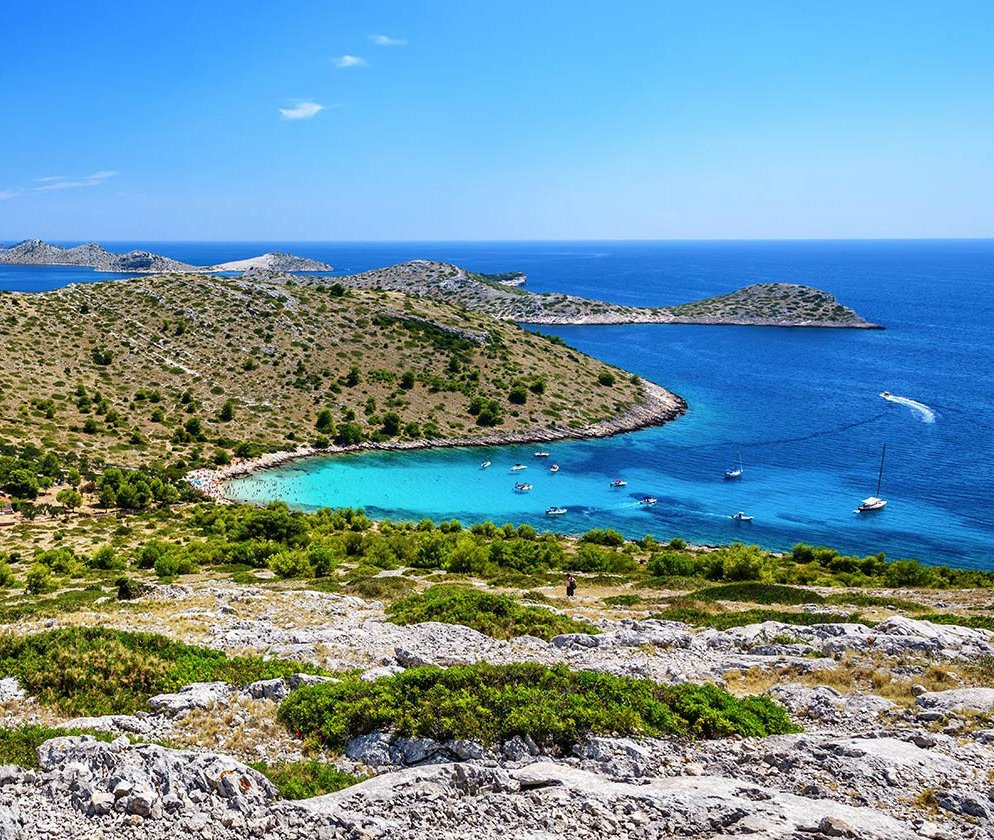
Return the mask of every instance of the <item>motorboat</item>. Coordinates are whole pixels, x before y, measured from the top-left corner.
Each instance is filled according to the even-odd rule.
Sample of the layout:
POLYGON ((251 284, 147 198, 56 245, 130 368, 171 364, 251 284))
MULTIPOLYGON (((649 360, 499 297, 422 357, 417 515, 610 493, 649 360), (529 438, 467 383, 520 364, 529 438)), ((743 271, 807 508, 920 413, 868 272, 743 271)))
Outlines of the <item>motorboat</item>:
POLYGON ((887 505, 887 501, 879 496, 880 492, 885 462, 886 450, 886 442, 883 446, 875 494, 862 500, 857 507, 856 512, 861 513, 871 512, 881 510, 887 505))
POLYGON ((644 507, 648 507, 655 506, 658 500, 653 497, 645 497, 639 501, 639 505, 644 507))
POLYGON ((610 487, 615 488, 619 488, 627 486, 627 481, 617 478, 610 483, 610 487))
POLYGON ((564 507, 559 507, 554 506, 547 508, 545 512, 547 516, 558 516, 565 515, 568 511, 568 509, 564 507))
POLYGON ((486 461, 485 461, 480 465, 480 469, 485 469, 489 468, 492 464, 492 462, 488 460, 486 461))
POLYGON ((549 457, 550 453, 545 451, 537 451, 534 453, 534 457, 539 458, 545 458, 549 457))
POLYGON ((882 398, 886 399, 890 397, 891 396, 889 391, 885 390, 878 395, 882 398))
POLYGON ((740 479, 742 476, 744 471, 741 458, 741 455, 739 455, 737 466, 727 470, 725 470, 724 475, 725 480, 731 480, 740 479))
POLYGON ((752 522, 754 518, 752 515, 748 515, 741 510, 730 517, 733 521, 740 522, 752 522))
POLYGON ((522 464, 516 464, 511 467, 511 471, 514 472, 521 471, 527 469, 527 466, 522 464))
POLYGON ((552 473, 557 473, 560 469, 560 467, 556 464, 552 464, 548 470, 552 473))
POLYGON ((516 492, 527 492, 533 489, 533 485, 528 483, 516 483, 514 487, 516 492))

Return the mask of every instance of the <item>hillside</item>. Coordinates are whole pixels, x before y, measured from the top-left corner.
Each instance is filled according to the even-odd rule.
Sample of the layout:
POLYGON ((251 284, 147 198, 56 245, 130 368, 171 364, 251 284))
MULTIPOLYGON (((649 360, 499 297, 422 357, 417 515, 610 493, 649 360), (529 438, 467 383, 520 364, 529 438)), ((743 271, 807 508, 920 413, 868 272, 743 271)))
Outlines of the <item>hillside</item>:
MULTIPOLYGON (((637 379, 546 338, 436 300, 415 299, 396 292, 345 289, 338 285, 300 286, 291 279, 258 271, 239 278, 167 275, 73 286, 42 294, 0 294, 0 340, 5 364, 0 383, 0 439, 85 454, 123 465, 180 459, 225 458, 251 449, 285 449, 309 442, 409 441, 456 437, 473 440, 500 435, 564 435, 625 414, 645 400, 645 385, 637 379)), ((634 424, 660 422, 681 412, 682 401, 655 388, 654 409, 634 424)))
POLYGON ((351 288, 388 289, 430 298, 455 301, 468 308, 504 320, 533 324, 585 325, 636 323, 778 326, 785 327, 878 328, 825 292, 808 286, 781 283, 753 285, 725 295, 676 306, 645 308, 620 305, 563 294, 534 293, 507 283, 506 275, 487 275, 474 273, 454 265, 424 260, 417 260, 337 279, 351 288))

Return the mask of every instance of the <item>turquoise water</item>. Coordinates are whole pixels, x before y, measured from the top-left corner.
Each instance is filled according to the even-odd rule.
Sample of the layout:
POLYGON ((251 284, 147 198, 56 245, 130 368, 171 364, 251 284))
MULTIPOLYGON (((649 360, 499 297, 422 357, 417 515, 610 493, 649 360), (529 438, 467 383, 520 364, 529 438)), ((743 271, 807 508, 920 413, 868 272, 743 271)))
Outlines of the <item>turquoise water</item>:
MULTIPOLYGON (((543 243, 119 243, 113 248, 146 247, 198 265, 279 249, 330 261, 341 274, 417 257, 441 259, 482 271, 524 270, 534 291, 563 291, 630 304, 667 304, 723 293, 751 282, 782 281, 806 283, 826 289, 887 330, 869 331, 673 326, 543 328, 582 350, 672 389, 689 400, 688 415, 664 427, 606 440, 544 445, 562 470, 554 476, 532 454, 534 447, 377 453, 316 459, 234 482, 232 492, 252 502, 282 497, 297 507, 362 506, 377 517, 512 521, 568 532, 611 526, 633 536, 681 537, 714 544, 740 538, 781 549, 801 540, 861 553, 877 552, 969 567, 994 567, 994 246, 992 241, 905 242, 543 243), (874 492, 881 447, 886 441, 889 453, 882 494, 890 503, 880 513, 859 517, 852 512, 858 500, 874 492), (746 470, 741 482, 725 482, 722 473, 740 454, 746 470), (567 516, 547 520, 543 511, 552 504, 569 507, 567 516), (756 517, 752 525, 736 524, 727 517, 740 509, 756 517), (877 396, 884 389, 918 404, 888 402, 877 396), (512 491, 518 479, 535 485, 528 495, 512 491), (660 500, 651 510, 637 506, 643 494, 660 500), (616 475, 629 482, 621 491, 607 487, 616 475), (518 460, 530 466, 522 475, 507 471, 518 460), (494 461, 491 470, 478 470, 485 458, 494 461)), ((35 287, 14 267, 1 267, 0 285, 28 288, 92 279, 92 271, 32 269, 35 287)))

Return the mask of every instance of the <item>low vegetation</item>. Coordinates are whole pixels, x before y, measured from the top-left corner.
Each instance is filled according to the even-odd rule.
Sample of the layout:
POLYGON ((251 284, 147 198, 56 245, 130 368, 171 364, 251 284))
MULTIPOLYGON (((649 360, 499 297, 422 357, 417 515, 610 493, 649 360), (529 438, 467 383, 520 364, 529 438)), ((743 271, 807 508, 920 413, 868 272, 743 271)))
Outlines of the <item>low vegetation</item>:
POLYGON ((769 621, 805 626, 827 623, 867 623, 857 614, 825 613, 811 613, 757 608, 744 610, 711 611, 700 607, 679 605, 669 607, 650 616, 651 619, 682 622, 699 627, 712 627, 721 630, 769 621))
POLYGON ((14 676, 29 695, 70 715, 94 715, 132 713, 143 708, 151 695, 174 691, 192 682, 223 681, 240 686, 256 680, 273 678, 318 669, 287 661, 254 657, 229 657, 219 651, 177 642, 160 635, 93 628, 67 628, 21 637, 0 635, 0 674, 14 676))
POLYGON ((394 623, 403 625, 434 621, 464 625, 497 639, 508 639, 528 635, 548 640, 557 635, 568 633, 598 633, 598 629, 589 623, 575 620, 543 607, 527 606, 508 596, 456 585, 437 585, 391 605, 387 610, 387 615, 394 623))
POLYGON ((362 781, 364 777, 359 777, 345 772, 331 764, 314 759, 271 764, 264 762, 252 762, 250 766, 267 777, 276 787, 285 799, 300 800, 332 793, 362 781))
POLYGON ((800 588, 775 584, 755 583, 738 583, 706 588, 694 592, 688 597, 701 601, 737 601, 768 605, 775 604, 789 605, 816 604, 824 602, 824 597, 815 592, 800 588))
POLYGON ((55 728, 34 724, 23 724, 13 727, 0 727, 0 765, 10 764, 29 769, 39 768, 37 749, 44 742, 57 737, 81 735, 90 735, 100 740, 109 742, 114 738, 112 734, 88 730, 55 728))
POLYGON ((281 704, 279 717, 293 731, 317 738, 333 749, 341 749, 350 738, 380 730, 437 740, 468 739, 489 745, 498 744, 515 736, 530 737, 538 744, 566 750, 588 734, 661 736, 674 734, 707 739, 732 735, 759 736, 797 731, 782 708, 766 698, 735 698, 713 685, 666 685, 596 672, 525 663, 500 666, 485 664, 449 668, 421 667, 369 683, 353 677, 338 683, 301 688, 281 704))

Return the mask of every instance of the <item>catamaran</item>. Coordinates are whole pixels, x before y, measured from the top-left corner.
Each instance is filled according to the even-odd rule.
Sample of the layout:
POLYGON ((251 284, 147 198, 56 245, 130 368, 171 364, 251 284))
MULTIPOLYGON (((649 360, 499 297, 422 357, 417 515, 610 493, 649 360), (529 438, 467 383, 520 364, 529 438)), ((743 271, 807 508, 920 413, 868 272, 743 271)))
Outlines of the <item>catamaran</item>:
POLYGON ((739 454, 738 461, 738 466, 727 470, 723 473, 726 480, 732 480, 741 478, 744 472, 741 458, 741 454, 739 454))
POLYGON ((564 507, 559 507, 553 506, 546 509, 546 516, 558 516, 565 515, 568 511, 568 509, 564 507))
POLYGON ((874 511, 883 509, 886 505, 887 501, 879 496, 880 492, 886 453, 886 442, 883 446, 877 484, 875 494, 861 501, 858 506, 856 512, 861 513, 874 511))

